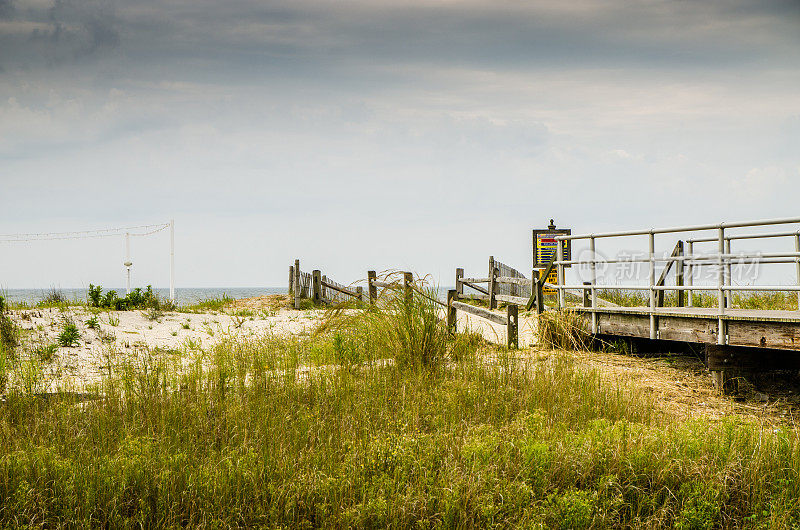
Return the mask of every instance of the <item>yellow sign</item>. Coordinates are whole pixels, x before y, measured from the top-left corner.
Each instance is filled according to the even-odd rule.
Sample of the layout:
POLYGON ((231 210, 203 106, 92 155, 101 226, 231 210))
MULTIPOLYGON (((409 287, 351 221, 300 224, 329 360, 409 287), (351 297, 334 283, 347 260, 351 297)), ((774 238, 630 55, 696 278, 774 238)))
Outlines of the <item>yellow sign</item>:
MULTIPOLYGON (((558 283, 558 272, 556 268, 553 268, 547 278, 546 283, 557 285, 558 283)), ((557 293, 557 290, 551 287, 543 286, 542 291, 543 295, 553 295, 557 293)))
MULTIPOLYGON (((539 268, 546 267, 555 257, 557 252, 558 244, 556 237, 570 234, 572 230, 566 229, 560 229, 556 230, 533 230, 533 268, 539 268)), ((569 261, 571 258, 571 247, 569 239, 561 242, 563 250, 563 259, 569 261)), ((569 265, 564 266, 569 268, 569 265)))

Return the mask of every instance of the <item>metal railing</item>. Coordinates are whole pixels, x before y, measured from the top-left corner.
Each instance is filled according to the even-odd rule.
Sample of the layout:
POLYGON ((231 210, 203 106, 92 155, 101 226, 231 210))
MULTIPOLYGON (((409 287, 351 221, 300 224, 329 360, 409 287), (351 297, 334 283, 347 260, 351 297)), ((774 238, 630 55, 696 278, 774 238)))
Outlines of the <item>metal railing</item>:
POLYGON ((649 290, 650 339, 658 339, 656 300, 658 291, 688 291, 689 305, 692 306, 692 291, 717 291, 718 344, 726 344, 725 321, 726 300, 733 291, 796 291, 798 295, 798 310, 800 310, 800 230, 754 234, 726 234, 726 230, 737 228, 748 228, 781 225, 800 224, 800 218, 785 218, 754 221, 614 232, 556 236, 556 240, 563 241, 588 240, 591 259, 564 260, 563 245, 557 245, 556 265, 558 270, 558 284, 544 284, 557 290, 559 307, 565 307, 565 290, 590 288, 591 298, 591 319, 592 333, 597 333, 598 289, 613 290, 649 290), (748 286, 731 285, 732 266, 745 263, 796 263, 797 277, 796 285, 748 286), (610 285, 597 285, 597 264, 622 263, 649 263, 649 285, 628 286, 610 285), (648 235, 648 258, 621 260, 598 259, 596 249, 596 239, 617 238, 648 235), (730 240, 761 238, 794 237, 795 252, 731 254, 730 240), (680 256, 655 256, 655 236, 659 234, 690 233, 716 230, 716 237, 687 239, 687 254, 680 256), (680 262, 688 267, 688 285, 665 286, 656 284, 656 263, 680 262), (589 265, 590 281, 579 285, 567 285, 564 280, 565 265, 589 265), (717 286, 692 285, 693 267, 716 266, 717 286), (717 242, 717 252, 694 255, 694 243, 717 242))

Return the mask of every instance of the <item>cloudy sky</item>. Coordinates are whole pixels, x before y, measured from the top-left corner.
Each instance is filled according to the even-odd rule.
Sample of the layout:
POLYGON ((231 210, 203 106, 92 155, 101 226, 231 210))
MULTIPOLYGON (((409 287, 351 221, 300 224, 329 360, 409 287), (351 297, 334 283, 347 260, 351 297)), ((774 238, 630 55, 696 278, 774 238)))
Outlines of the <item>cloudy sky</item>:
MULTIPOLYGON (((483 272, 488 254, 526 271, 530 266, 530 229, 555 218, 557 223, 584 232, 800 215, 800 3, 796 1, 585 1, 557 2, 374 0, 285 2, 185 0, 0 0, 0 234, 75 230, 176 221, 177 286, 283 286, 288 265, 295 257, 345 283, 365 275, 366 268, 416 270, 448 285, 455 266, 483 272)), ((122 285, 122 240, 0 244, 0 287, 122 285)), ((136 283, 167 284, 167 238, 164 233, 134 242, 136 283)))

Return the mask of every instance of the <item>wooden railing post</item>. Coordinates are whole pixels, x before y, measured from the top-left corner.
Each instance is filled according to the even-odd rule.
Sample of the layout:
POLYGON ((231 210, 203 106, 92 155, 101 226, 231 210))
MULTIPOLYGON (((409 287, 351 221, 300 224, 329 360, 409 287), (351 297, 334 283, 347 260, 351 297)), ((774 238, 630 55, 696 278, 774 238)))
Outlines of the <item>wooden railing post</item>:
POLYGON ((407 305, 409 306, 412 304, 413 300, 412 286, 413 282, 413 274, 410 272, 404 272, 403 283, 405 300, 407 305))
POLYGON ((294 293, 294 289, 293 285, 294 279, 294 267, 290 265, 289 270, 289 277, 288 290, 288 294, 291 295, 294 293))
MULTIPOLYGON (((684 260, 677 261, 676 278, 676 287, 683 287, 684 283, 684 260)), ((677 293, 677 307, 683 307, 685 296, 684 290, 678 288, 677 293)), ((684 248, 683 241, 679 240, 678 245, 679 251, 678 256, 682 258, 684 257, 684 248)))
POLYGON ((510 349, 519 349, 518 330, 518 306, 515 304, 509 304, 507 307, 507 347, 510 349))
POLYGON ((587 286, 591 286, 591 282, 586 282, 587 281, 583 282, 584 287, 585 286, 583 290, 583 307, 591 307, 591 289, 587 286))
POLYGON ((463 284, 461 280, 464 276, 464 268, 456 268, 455 279, 455 300, 459 299, 463 294, 463 284))
POLYGON ((447 297, 447 328, 451 334, 455 334, 457 330, 456 311, 455 307, 453 306, 453 302, 457 297, 458 294, 456 289, 448 290, 447 297))
POLYGON ((316 305, 322 302, 322 278, 320 270, 314 270, 312 273, 312 284, 313 300, 316 305))
POLYGON ((300 307, 301 290, 300 281, 301 276, 300 271, 300 264, 299 259, 296 258, 294 268, 294 301, 295 309, 299 309, 300 307))
POLYGON ((377 297, 377 286, 373 284, 377 279, 376 275, 376 271, 372 270, 368 272, 368 292, 369 300, 370 304, 375 304, 377 297))
POLYGON ((496 285, 495 279, 496 277, 496 273, 494 261, 494 257, 490 255, 489 260, 488 282, 489 300, 489 308, 494 310, 497 306, 495 295, 496 285))
POLYGON ((357 286, 356 288, 356 292, 358 300, 363 302, 364 296, 363 291, 363 287, 361 286, 357 286))

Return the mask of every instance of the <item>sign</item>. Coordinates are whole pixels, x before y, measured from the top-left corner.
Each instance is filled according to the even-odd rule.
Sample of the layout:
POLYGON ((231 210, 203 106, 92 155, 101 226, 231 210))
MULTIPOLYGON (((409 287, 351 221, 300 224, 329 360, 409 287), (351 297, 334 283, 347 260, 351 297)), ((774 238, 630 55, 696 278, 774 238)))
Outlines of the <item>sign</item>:
MULTIPOLYGON (((548 276, 545 282, 556 285, 558 284, 558 273, 557 268, 553 268, 551 272, 548 276)), ((557 290, 551 287, 543 286, 542 289, 542 295, 553 295, 557 294, 557 290)))
MULTIPOLYGON (((571 235, 571 229, 557 229, 551 220, 550 226, 546 229, 536 229, 532 231, 533 235, 533 268, 544 268, 553 260, 557 250, 557 236, 567 235, 571 235)), ((562 241, 563 249, 563 260, 571 260, 571 242, 568 240, 562 241)), ((564 265, 564 267, 570 267, 570 265, 564 265)))

